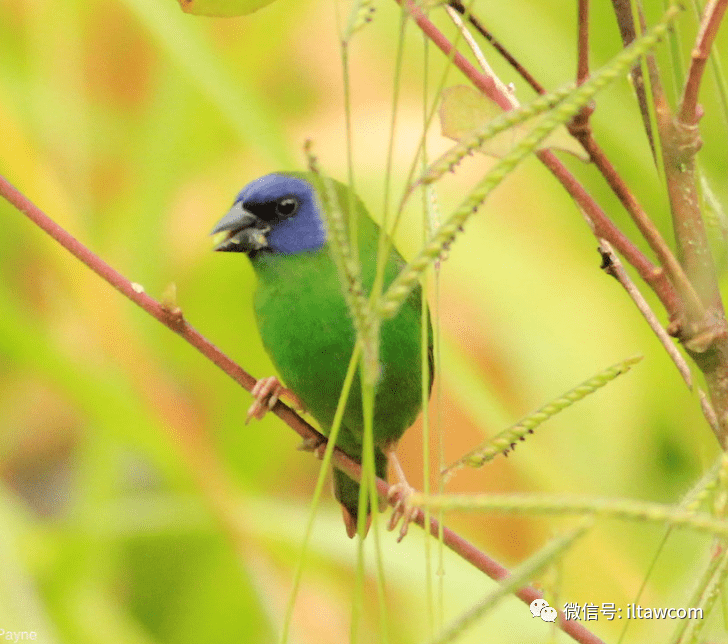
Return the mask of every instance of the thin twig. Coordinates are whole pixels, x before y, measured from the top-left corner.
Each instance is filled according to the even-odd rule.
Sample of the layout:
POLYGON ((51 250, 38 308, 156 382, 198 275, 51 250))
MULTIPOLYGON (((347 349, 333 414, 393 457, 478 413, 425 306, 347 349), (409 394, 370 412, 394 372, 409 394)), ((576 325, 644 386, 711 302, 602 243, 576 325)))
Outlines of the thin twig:
POLYGON ((708 58, 714 41, 728 5, 728 0, 710 0, 704 11, 699 30, 696 44, 691 53, 691 63, 688 73, 680 108, 678 114, 680 121, 688 125, 696 124, 700 117, 700 110, 698 106, 699 90, 708 58))
POLYGON ((617 227, 601 208, 586 191, 584 187, 550 150, 540 150, 535 155, 548 167, 579 206, 587 214, 593 225, 593 232, 597 238, 607 239, 623 258, 635 268, 641 277, 652 289, 665 307, 668 312, 677 309, 677 296, 664 271, 652 263, 617 227))
POLYGON ((452 45, 446 36, 440 31, 435 26, 427 17, 423 11, 411 0, 396 0, 399 4, 403 4, 418 26, 437 47, 447 56, 453 55, 453 62, 471 81, 479 90, 496 103, 504 110, 510 110, 511 106, 507 96, 500 91, 492 78, 480 73, 463 55, 453 49, 452 45))
POLYGON ((510 64, 519 75, 539 94, 545 94, 546 90, 535 78, 495 37, 480 21, 472 12, 472 10, 468 11, 460 0, 449 0, 448 5, 464 16, 466 16, 468 21, 479 34, 488 41, 503 58, 506 62, 510 64))
MULTIPOLYGON (((0 195, 13 205, 99 276, 159 321, 182 337, 247 390, 251 390, 256 380, 189 325, 178 308, 171 310, 146 294, 139 285, 131 282, 76 239, 41 210, 0 174, 0 195)), ((501 581, 509 576, 509 571, 459 535, 440 524, 434 517, 430 517, 429 532, 436 537, 442 535, 443 543, 467 561, 496 581, 501 581)), ((303 438, 308 445, 325 444, 326 438, 305 421, 293 410, 279 400, 271 410, 303 438)), ((559 620, 559 626, 574 639, 583 644, 604 644, 601 640, 575 621, 559 620)), ((358 481, 361 479, 361 466, 336 447, 332 459, 336 467, 358 481)), ((540 592, 529 586, 518 590, 515 594, 527 604, 543 597, 540 592)), ((380 496, 389 500, 391 488, 385 480, 377 479, 377 489, 380 496)), ((418 509, 413 521, 424 528, 424 513, 418 509)))
MULTIPOLYGON (((630 74, 633 88, 637 97, 643 121, 643 125, 649 141, 651 150, 656 163, 659 162, 656 147, 655 135, 653 131, 647 89, 643 72, 642 65, 638 62, 634 66, 630 74)), ((634 24, 631 0, 612 0, 613 7, 624 47, 632 43, 637 38, 637 31, 634 24)), ((647 55, 646 62, 650 76, 650 81, 658 81, 654 57, 647 55)), ((662 88, 657 88, 660 93, 662 88)))
MULTIPOLYGON (((578 87, 589 79, 589 0, 579 0, 578 5, 577 63, 576 83, 578 87)), ((578 113, 567 126, 571 134, 584 146, 582 138, 587 133, 591 134, 591 129, 589 125, 589 120, 595 108, 595 101, 589 101, 578 113)))
POLYGON ((589 154, 591 160, 600 171, 614 193, 618 198, 649 245, 676 291, 671 292, 672 298, 668 301, 662 301, 671 320, 675 320, 682 310, 683 306, 677 297, 677 293, 697 308, 700 307, 700 299, 677 259, 667 243, 640 203, 594 138, 588 120, 578 132, 572 131, 589 154))
POLYGON ((602 267, 607 273, 615 278, 625 289, 663 346, 689 388, 692 389, 692 378, 689 366, 675 345, 673 340, 667 333, 645 299, 630 278, 618 257, 614 252, 610 244, 605 240, 601 238, 599 251, 602 255, 603 262, 602 267))
POLYGON ((578 27, 577 50, 578 54, 577 71, 577 84, 581 85, 589 78, 589 0, 579 0, 578 5, 578 27))
POLYGON ((720 424, 714 409, 708 397, 703 390, 699 389, 698 391, 701 409, 709 425, 714 432, 719 441, 721 440, 721 431, 720 424))
POLYGON ((499 91, 510 100, 512 110, 519 107, 519 103, 501 80, 495 74, 488 63, 478 45, 460 17, 457 11, 448 5, 445 8, 449 16, 461 33, 462 37, 467 43, 483 72, 494 81, 499 91))

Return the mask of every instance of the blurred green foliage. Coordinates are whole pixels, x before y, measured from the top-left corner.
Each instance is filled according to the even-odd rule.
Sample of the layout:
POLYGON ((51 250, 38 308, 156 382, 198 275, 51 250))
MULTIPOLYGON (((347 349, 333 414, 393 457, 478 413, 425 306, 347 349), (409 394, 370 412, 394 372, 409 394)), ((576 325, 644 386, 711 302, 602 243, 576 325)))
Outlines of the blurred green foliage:
MULTIPOLYGON (((274 417, 245 428, 242 423, 250 397, 200 355, 105 284, 2 200, 0 211, 0 512, 0 630, 36 632, 41 643, 273 642, 280 629, 318 466, 316 460, 295 450, 296 436, 274 417)), ((0 171, 60 224, 155 298, 173 281, 186 319, 257 378, 272 374, 251 315, 252 273, 243 257, 213 255, 207 234, 244 183, 271 170, 303 168, 302 144, 310 136, 325 172, 346 180, 342 77, 334 8, 327 2, 281 0, 245 18, 209 19, 183 15, 173 0, 103 0, 95 3, 0 0, 0 171)), ((535 161, 529 161, 508 179, 470 224, 442 267, 436 310, 442 337, 438 414, 448 462, 595 372, 638 352, 647 358, 632 372, 547 424, 510 456, 482 470, 459 473, 447 490, 569 492, 675 502, 713 459, 717 447, 696 402, 620 287, 600 271, 595 240, 565 193, 535 161)), ((399 8, 381 2, 373 24, 358 34, 352 45, 351 90, 356 187, 375 216, 381 209, 399 8)), ((652 526, 604 522, 542 583, 564 601, 627 604, 637 592, 663 531, 652 526)), ((357 548, 346 537, 333 500, 327 499, 319 514, 294 618, 293 637, 305 643, 347 641, 357 548)), ((575 71, 574 2, 478 0, 474 9, 547 88, 571 81, 575 71)), ((668 211, 626 79, 600 95, 594 121, 598 139, 669 239, 668 211)), ((426 633, 425 557, 419 533, 402 543, 384 538, 391 642, 420 642, 426 633)), ((511 566, 538 548, 561 524, 541 517, 481 516, 473 513, 448 518, 448 523, 511 566)), ((685 599, 708 539, 684 533, 671 539, 643 596, 643 605, 671 606, 685 599)), ((408 168, 422 128, 422 38, 408 25, 394 167, 408 168)), ((539 641, 551 632, 512 597, 465 638, 474 641, 539 641)), ((719 201, 726 203, 724 127, 711 82, 705 82, 705 146, 699 157, 719 201)), ((445 557, 445 618, 457 616, 493 585, 448 553, 445 557)), ((622 47, 609 3, 593 3, 593 64, 603 64, 622 47)), ((490 162, 478 156, 438 186, 439 208, 446 214, 490 162)), ((635 231, 595 171, 574 158, 564 159, 628 235, 635 231)), ((413 485, 422 487, 421 431, 416 427, 404 438, 399 451, 413 485)), ((422 235, 415 206, 408 214, 399 239, 406 254, 414 252, 422 235)), ((362 642, 379 641, 375 592, 367 594, 362 642)), ((485 46, 491 64, 524 102, 532 95, 485 46)), ((656 642, 672 625, 633 623, 627 641, 647 633, 656 642)), ((686 56, 696 25, 689 13, 679 21, 686 56)), ((614 640, 621 625, 600 620, 593 629, 614 640)), ((431 86, 443 68, 442 56, 430 51, 431 86)), ((428 140, 433 156, 449 144, 435 129, 428 140)), ((400 188, 407 173, 398 171, 392 180, 400 188)), ((439 13, 436 23, 453 33, 439 13)), ((451 70, 451 84, 464 82, 451 70)))

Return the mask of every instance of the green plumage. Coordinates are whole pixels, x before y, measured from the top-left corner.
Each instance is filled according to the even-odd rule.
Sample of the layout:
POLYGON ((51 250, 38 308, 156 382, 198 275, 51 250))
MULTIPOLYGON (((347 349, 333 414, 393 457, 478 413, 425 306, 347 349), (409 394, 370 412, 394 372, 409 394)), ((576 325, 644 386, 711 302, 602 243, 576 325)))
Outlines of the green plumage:
MULTIPOLYGON (((258 281, 254 302, 256 317, 263 343, 286 386, 299 397, 328 436, 357 335, 344 296, 340 279, 327 242, 321 249, 284 254, 269 252, 254 253, 251 259, 258 281)), ((398 441, 415 420, 422 406, 421 379, 421 293, 418 287, 411 294, 394 318, 382 323, 380 339, 380 377, 377 384, 374 415, 374 430, 376 474, 386 479, 387 460, 384 451, 398 441)), ((336 445, 359 463, 362 459, 363 422, 361 385, 358 373, 351 390, 336 445)), ((375 277, 380 228, 370 217, 361 201, 355 196, 353 203, 358 215, 359 252, 364 290, 369 294, 375 277)), ((340 471, 334 470, 334 492, 355 523, 358 507, 359 485, 340 471)), ((393 248, 386 264, 385 288, 404 265, 403 257, 393 248)), ((346 217, 351 200, 348 186, 332 180, 337 193, 339 205, 346 217)), ((298 178, 320 187, 321 178, 309 173, 279 173, 286 176, 298 178)), ((429 382, 432 383, 432 336, 429 328, 429 382)))

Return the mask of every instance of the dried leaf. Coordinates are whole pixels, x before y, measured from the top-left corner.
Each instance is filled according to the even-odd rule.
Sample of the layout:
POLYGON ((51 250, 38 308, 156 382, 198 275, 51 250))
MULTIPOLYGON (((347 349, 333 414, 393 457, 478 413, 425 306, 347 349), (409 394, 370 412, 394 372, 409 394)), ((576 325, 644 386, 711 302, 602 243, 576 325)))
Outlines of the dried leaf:
MULTIPOLYGON (((485 123, 500 115, 503 111, 496 103, 473 88, 465 85, 459 85, 444 89, 440 110, 441 127, 443 136, 459 141, 485 123)), ((540 115, 495 136, 485 142, 480 151, 484 154, 498 158, 505 156, 544 116, 540 115)), ((561 125, 542 142, 538 149, 554 148, 571 153, 584 161, 588 161, 588 156, 582 147, 569 133, 565 126, 561 125)))

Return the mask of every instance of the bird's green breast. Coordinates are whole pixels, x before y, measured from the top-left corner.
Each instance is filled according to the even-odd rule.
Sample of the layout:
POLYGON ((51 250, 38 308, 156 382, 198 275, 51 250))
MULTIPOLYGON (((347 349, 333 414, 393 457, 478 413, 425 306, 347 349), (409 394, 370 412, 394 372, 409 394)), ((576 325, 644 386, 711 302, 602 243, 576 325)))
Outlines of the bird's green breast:
MULTIPOLYGON (((261 253, 252 260, 258 279, 258 286, 255 296, 255 311, 262 340, 286 385, 299 396, 327 434, 330 429, 345 376, 354 347, 356 335, 334 263, 326 247, 319 250, 286 255, 261 253)), ((419 290, 406 301, 397 316, 382 323, 380 340, 380 372, 375 403, 375 441, 380 447, 396 441, 414 421, 421 407, 420 297, 419 290)), ((357 376, 352 387, 344 418, 339 446, 356 458, 360 455, 363 427, 360 382, 357 376)), ((374 248, 362 248, 362 280, 367 291, 371 288, 375 271, 375 260, 369 252, 374 248)), ((386 272, 385 283, 391 281, 403 262, 394 250, 386 272)))

